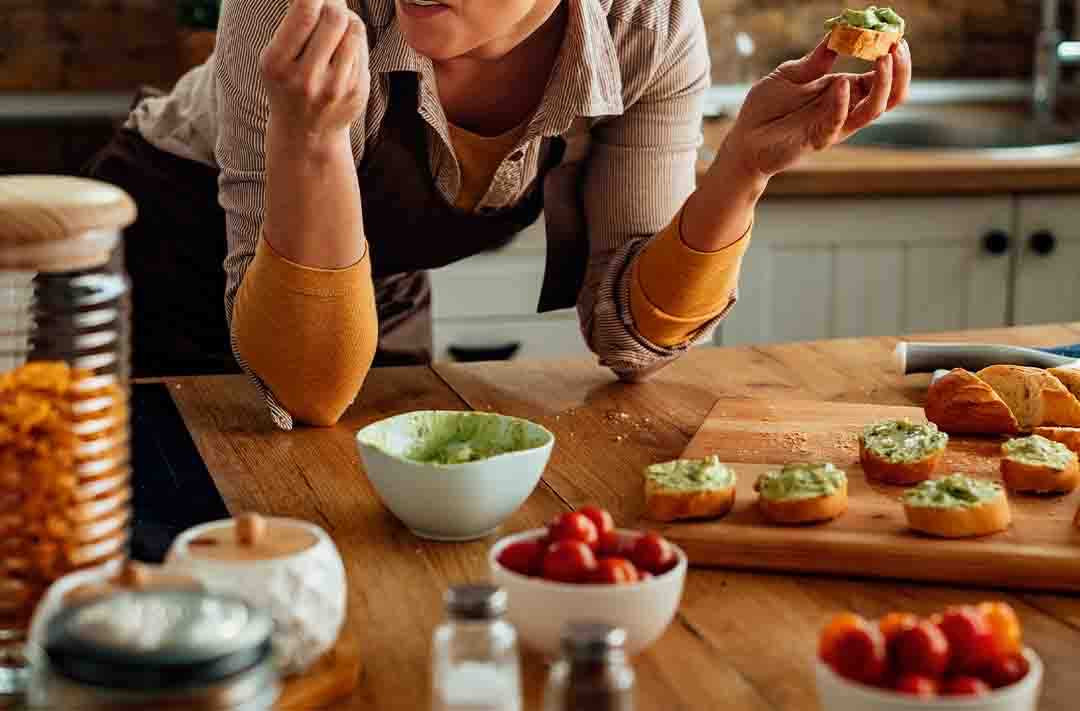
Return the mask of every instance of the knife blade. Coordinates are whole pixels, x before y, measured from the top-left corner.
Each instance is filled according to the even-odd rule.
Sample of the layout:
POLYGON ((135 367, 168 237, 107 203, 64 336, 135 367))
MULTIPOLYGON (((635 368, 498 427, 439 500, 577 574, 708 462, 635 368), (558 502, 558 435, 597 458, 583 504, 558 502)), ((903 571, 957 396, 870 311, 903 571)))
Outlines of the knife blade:
POLYGON ((969 343, 900 342, 894 352, 894 362, 902 374, 922 373, 955 368, 963 368, 974 371, 996 364, 1005 364, 1047 368, 1053 367, 1080 368, 1080 344, 1055 348, 1032 348, 999 344, 969 343))

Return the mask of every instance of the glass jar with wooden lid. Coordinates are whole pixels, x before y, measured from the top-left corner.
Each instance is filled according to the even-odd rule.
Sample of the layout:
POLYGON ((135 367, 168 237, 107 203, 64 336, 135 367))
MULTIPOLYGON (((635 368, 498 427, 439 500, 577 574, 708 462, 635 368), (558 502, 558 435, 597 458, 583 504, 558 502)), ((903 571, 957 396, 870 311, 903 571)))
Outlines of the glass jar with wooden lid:
POLYGON ((128 393, 129 365, 129 282, 123 270, 122 230, 134 221, 137 209, 129 196, 115 186, 78 178, 55 176, 0 176, 0 693, 19 692, 26 683, 24 645, 27 628, 38 601, 52 582, 73 571, 103 565, 127 556, 131 511, 128 393))

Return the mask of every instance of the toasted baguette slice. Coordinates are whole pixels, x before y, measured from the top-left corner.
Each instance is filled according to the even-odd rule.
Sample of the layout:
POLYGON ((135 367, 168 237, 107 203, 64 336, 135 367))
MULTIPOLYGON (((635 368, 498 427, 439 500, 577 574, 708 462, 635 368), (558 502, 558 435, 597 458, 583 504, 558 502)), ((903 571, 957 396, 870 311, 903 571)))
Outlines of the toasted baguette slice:
POLYGON ((1080 508, 1079 506, 1076 514, 1074 518, 1074 525, 1076 528, 1080 528, 1080 508))
POLYGON ((839 474, 839 480, 835 492, 818 496, 802 498, 768 498, 761 485, 770 477, 777 474, 773 472, 761 475, 755 484, 755 490, 759 492, 758 506, 763 516, 772 522, 780 524, 796 524, 817 523, 834 519, 845 513, 848 507, 848 487, 846 476, 830 464, 820 465, 790 465, 784 468, 784 473, 792 467, 819 466, 827 466, 833 475, 839 474))
POLYGON ((902 37, 901 33, 889 31, 885 32, 854 27, 849 25, 837 25, 830 32, 828 43, 828 48, 840 54, 852 56, 869 61, 874 61, 889 53, 891 49, 902 37))
POLYGON ((954 475, 925 483, 905 494, 903 505, 909 527, 922 533, 943 538, 963 538, 987 535, 1005 530, 1011 523, 1011 514, 1006 493, 1000 486, 989 482, 978 482, 984 487, 993 487, 997 492, 990 491, 990 496, 976 503, 964 505, 937 506, 933 505, 919 505, 909 500, 909 494, 926 486, 957 480, 975 481, 961 475, 954 475))
POLYGON ((1074 452, 1080 454, 1080 427, 1037 427, 1033 429, 1033 434, 1038 435, 1063 444, 1074 452))
POLYGON ((1013 440, 1002 445, 1001 473, 1006 486, 1013 491, 1045 494, 1072 492, 1080 483, 1080 467, 1076 453, 1061 444, 1034 434, 1032 437, 1013 440), (1039 451, 1028 451, 1025 456, 1019 455, 1009 448, 1027 443, 1033 444, 1052 453, 1044 457, 1039 451))
POLYGON ((983 536, 1006 530, 1011 525, 1011 516, 1007 497, 1003 494, 998 498, 974 507, 958 509, 938 509, 926 507, 913 507, 905 504, 904 509, 909 527, 922 533, 943 538, 962 538, 983 536))
POLYGON ((646 468, 644 486, 647 518, 665 522, 683 519, 718 518, 728 513, 734 505, 736 493, 736 475, 714 456, 700 461, 679 460, 646 468), (725 481, 723 474, 713 477, 690 474, 697 467, 719 473, 723 471, 730 473, 729 481, 725 481), (664 470, 676 480, 658 480, 655 473, 664 470))
POLYGON ((955 369, 930 385, 924 410, 928 420, 936 424, 941 430, 951 433, 989 433, 1012 434, 1019 432, 1019 423, 1008 405, 995 391, 992 387, 971 372, 961 369, 955 369))
POLYGON ((1037 426, 1080 426, 1080 401, 1055 377, 1044 369, 1010 365, 994 365, 979 371, 976 375, 988 384, 1007 404, 1018 421, 1021 430, 1026 432, 1037 426))
POLYGON ((888 484, 903 485, 915 484, 930 478, 944 456, 948 441, 948 436, 940 432, 935 424, 920 424, 901 421, 897 422, 882 422, 867 428, 859 436, 860 463, 864 472, 869 479, 888 484), (890 456, 890 452, 882 449, 882 443, 892 446, 898 444, 894 449, 899 456, 890 456))

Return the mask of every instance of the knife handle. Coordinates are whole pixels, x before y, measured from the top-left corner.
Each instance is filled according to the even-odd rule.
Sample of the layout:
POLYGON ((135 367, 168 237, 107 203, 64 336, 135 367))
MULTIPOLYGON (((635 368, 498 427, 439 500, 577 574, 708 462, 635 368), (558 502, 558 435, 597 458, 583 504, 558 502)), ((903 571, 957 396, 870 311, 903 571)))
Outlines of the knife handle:
POLYGON ((894 352, 894 360, 899 371, 904 374, 932 372, 941 369, 963 368, 974 371, 996 364, 1008 364, 1046 368, 1073 364, 1074 359, 1045 352, 1040 350, 1015 346, 969 343, 936 343, 900 342, 894 352))

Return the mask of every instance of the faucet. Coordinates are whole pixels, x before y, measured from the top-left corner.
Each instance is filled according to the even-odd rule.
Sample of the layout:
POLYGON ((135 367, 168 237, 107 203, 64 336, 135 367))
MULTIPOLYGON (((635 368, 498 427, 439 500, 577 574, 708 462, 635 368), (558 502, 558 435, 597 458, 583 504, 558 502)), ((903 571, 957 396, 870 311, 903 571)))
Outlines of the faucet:
MULTIPOLYGON (((1080 66, 1080 41, 1065 41, 1064 34, 1059 27, 1060 0, 1043 0, 1041 30, 1037 35, 1033 83, 1033 111, 1037 121, 1044 124, 1051 124, 1055 121, 1061 77, 1061 67, 1066 66, 1080 66)), ((1076 4, 1080 12, 1080 1, 1076 4)))

